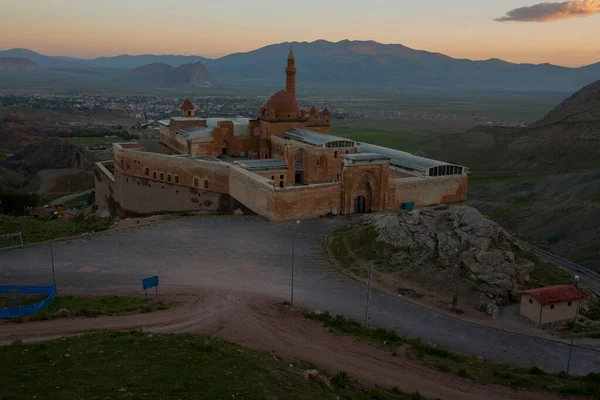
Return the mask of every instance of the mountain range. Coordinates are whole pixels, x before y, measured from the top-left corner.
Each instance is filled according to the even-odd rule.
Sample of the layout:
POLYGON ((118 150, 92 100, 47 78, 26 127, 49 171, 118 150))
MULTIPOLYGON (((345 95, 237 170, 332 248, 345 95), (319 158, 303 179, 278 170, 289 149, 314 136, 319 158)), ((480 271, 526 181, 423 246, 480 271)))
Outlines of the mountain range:
POLYGON ((102 69, 104 75, 114 73, 120 69, 130 70, 150 64, 165 64, 176 68, 184 65, 202 63, 214 78, 224 84, 245 84, 257 86, 280 86, 284 83, 283 72, 287 55, 292 48, 296 56, 297 73, 299 88, 332 85, 339 86, 343 85, 367 88, 431 88, 454 89, 549 90, 572 91, 600 78, 600 62, 579 68, 571 68, 548 64, 516 64, 496 59, 477 61, 453 58, 442 54, 412 49, 399 44, 383 44, 372 41, 348 41, 333 42, 319 40, 314 42, 279 43, 248 52, 237 53, 214 59, 197 56, 165 55, 124 55, 91 59, 46 56, 26 49, 15 49, 0 51, 0 57, 27 58, 54 72, 58 69, 64 72, 76 70, 84 73, 89 69, 102 69))

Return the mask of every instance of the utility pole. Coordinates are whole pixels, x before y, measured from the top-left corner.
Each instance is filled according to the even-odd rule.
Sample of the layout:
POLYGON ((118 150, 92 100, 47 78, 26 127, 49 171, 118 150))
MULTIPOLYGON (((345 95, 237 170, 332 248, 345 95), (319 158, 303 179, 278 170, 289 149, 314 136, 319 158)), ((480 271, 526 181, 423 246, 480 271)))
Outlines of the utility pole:
MULTIPOLYGON (((53 280, 53 285, 55 288, 55 292, 57 295, 56 284, 55 265, 54 261, 53 248, 53 242, 52 233, 50 236, 50 245, 51 261, 53 280)), ((53 212, 48 220, 48 223, 55 215, 59 215, 58 214, 57 212, 53 212)))
POLYGON ((374 262, 370 261, 368 267, 368 274, 366 299, 365 320, 365 327, 369 328, 370 318, 370 309, 371 291, 372 271, 372 267, 373 263, 374 262))
POLYGON ((53 279, 53 285, 55 288, 55 292, 56 290, 56 281, 55 268, 53 250, 53 239, 51 239, 50 244, 51 260, 53 279))
POLYGON ((462 260, 462 249, 457 249, 459 255, 457 265, 455 269, 454 289, 454 293, 452 303, 452 310, 455 314, 458 307, 458 290, 459 286, 460 272, 462 260))
POLYGON ((295 247, 295 240, 296 228, 299 226, 300 222, 298 219, 295 224, 292 235, 292 246, 291 279, 291 299, 290 304, 293 309, 294 303, 294 269, 295 247))
MULTIPOLYGON (((572 336, 569 348, 569 353, 567 367, 566 372, 568 376, 570 372, 571 359, 572 357, 572 352, 574 341, 576 330, 577 319, 579 311, 581 300, 578 300, 576 311, 576 314, 573 321, 573 325, 572 336)), ((578 275, 577 276, 576 274, 575 279, 577 283, 577 290, 580 291, 580 279, 578 275)))

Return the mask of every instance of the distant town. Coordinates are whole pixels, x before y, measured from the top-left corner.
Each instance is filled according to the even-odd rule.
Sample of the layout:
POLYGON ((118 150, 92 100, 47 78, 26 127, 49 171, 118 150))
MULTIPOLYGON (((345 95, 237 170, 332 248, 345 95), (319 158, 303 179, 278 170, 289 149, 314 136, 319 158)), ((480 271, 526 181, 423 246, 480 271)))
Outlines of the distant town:
MULTIPOLYGON (((158 120, 168 118, 178 112, 181 101, 181 96, 128 95, 124 94, 88 94, 84 93, 60 94, 14 90, 0 92, 0 107, 26 108, 48 110, 57 110, 74 109, 84 111, 95 109, 103 109, 122 112, 139 120, 138 126, 154 126, 158 120)), ((457 121, 468 122, 474 125, 486 125, 523 126, 527 121, 502 118, 494 118, 475 113, 469 114, 446 112, 438 112, 399 110, 397 105, 380 102, 371 99, 331 98, 325 99, 315 98, 299 99, 299 106, 308 110, 313 105, 319 109, 329 107, 333 120, 352 120, 370 118, 383 119, 416 120, 424 119, 445 122, 453 122, 457 121)), ((203 116, 238 117, 254 118, 258 109, 265 103, 267 96, 207 96, 203 97, 190 97, 197 108, 197 114, 203 116)))

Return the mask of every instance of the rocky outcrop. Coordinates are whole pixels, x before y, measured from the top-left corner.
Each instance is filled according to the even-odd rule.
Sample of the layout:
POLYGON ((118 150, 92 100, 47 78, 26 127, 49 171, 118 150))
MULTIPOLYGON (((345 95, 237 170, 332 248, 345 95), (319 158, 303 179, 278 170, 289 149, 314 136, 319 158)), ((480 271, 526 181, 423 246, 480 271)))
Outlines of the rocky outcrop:
POLYGON ((198 62, 193 64, 186 64, 176 67, 162 63, 155 63, 142 66, 134 69, 128 73, 129 79, 135 83, 171 87, 176 87, 190 85, 197 87, 217 87, 221 84, 213 78, 202 62, 198 62))
POLYGON ((385 259, 391 270, 410 276, 411 274, 430 275, 432 280, 446 281, 451 287, 455 280, 479 293, 481 297, 478 302, 480 307, 491 308, 490 303, 507 304, 519 298, 520 292, 533 269, 534 263, 522 256, 527 252, 511 241, 505 231, 496 223, 486 218, 474 208, 467 206, 438 206, 416 209, 409 213, 395 214, 375 214, 364 217, 363 222, 374 225, 379 235, 378 240, 387 243, 388 250, 385 259))

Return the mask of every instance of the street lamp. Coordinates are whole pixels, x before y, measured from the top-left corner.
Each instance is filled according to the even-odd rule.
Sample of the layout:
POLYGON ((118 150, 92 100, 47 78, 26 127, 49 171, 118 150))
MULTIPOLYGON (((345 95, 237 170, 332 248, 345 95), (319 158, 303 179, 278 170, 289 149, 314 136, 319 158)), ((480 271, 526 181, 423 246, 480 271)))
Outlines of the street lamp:
MULTIPOLYGON (((576 313, 573 321, 573 325, 572 336, 569 348, 569 353, 567 367, 566 371, 567 375, 569 374, 570 370, 571 361, 574 339, 576 331, 576 327, 578 314, 581 301, 582 300, 578 300, 577 304, 576 313)), ((580 277, 577 275, 574 276, 577 284, 577 290, 580 291, 580 277)))
POLYGON ((301 221, 297 220, 293 229, 292 238, 292 248, 291 279, 291 299, 290 304, 292 308, 294 305, 294 268, 295 246, 295 238, 296 230, 299 226, 300 222, 301 221))

